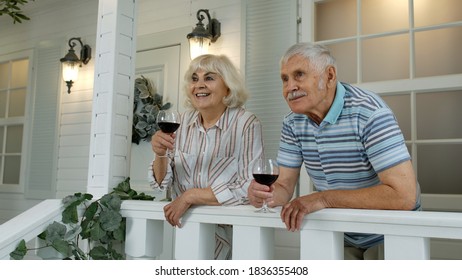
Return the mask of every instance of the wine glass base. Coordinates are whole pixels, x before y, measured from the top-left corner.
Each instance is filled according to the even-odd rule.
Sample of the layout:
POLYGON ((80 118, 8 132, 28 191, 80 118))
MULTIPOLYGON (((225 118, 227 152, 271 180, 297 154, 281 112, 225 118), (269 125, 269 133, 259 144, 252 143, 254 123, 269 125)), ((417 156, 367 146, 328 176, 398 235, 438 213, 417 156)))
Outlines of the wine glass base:
POLYGON ((257 213, 275 213, 277 212, 272 209, 268 207, 264 207, 266 206, 260 208, 254 211, 257 213))

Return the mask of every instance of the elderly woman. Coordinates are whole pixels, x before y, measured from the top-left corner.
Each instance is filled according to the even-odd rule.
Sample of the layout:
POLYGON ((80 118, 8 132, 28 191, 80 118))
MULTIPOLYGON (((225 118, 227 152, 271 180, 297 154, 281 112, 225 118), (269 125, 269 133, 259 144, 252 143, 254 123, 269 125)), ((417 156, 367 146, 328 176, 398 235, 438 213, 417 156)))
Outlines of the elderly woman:
MULTIPOLYGON (((255 115, 247 111, 242 107, 248 96, 243 80, 238 71, 229 59, 223 55, 202 55, 192 61, 185 75, 185 91, 187 98, 187 104, 191 109, 182 114, 180 127, 175 135, 165 133, 158 131, 153 136, 151 142, 155 157, 149 172, 151 187, 163 189, 172 186, 173 201, 164 207, 165 219, 173 226, 181 227, 181 218, 191 205, 232 205, 247 204, 247 189, 252 180, 252 164, 263 154, 262 128, 260 122, 255 115), (175 156, 172 163, 168 157, 164 157, 167 149, 175 149, 175 156)), ((216 232, 216 240, 215 259, 229 259, 231 255, 231 226, 219 225, 216 232)))

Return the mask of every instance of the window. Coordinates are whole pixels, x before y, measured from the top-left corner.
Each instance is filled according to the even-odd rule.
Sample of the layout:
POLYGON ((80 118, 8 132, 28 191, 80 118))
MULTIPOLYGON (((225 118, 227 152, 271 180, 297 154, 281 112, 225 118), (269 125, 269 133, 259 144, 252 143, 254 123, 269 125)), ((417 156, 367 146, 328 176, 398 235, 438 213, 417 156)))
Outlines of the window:
POLYGON ((413 162, 422 191, 424 208, 429 210, 462 211, 462 193, 460 168, 462 164, 462 130, 460 126, 462 114, 459 108, 462 103, 462 57, 459 47, 462 43, 462 0, 331 0, 327 1, 310 0, 306 8, 313 11, 313 19, 303 23, 313 27, 313 32, 302 40, 313 41, 327 45, 337 59, 339 80, 370 89, 380 94, 393 110, 403 131, 413 162))
POLYGON ((20 184, 21 175, 20 173, 23 156, 23 150, 22 146, 25 117, 26 99, 28 80, 29 63, 28 59, 22 59, 18 60, 11 60, 0 62, 0 181, 1 191, 22 191, 20 184))

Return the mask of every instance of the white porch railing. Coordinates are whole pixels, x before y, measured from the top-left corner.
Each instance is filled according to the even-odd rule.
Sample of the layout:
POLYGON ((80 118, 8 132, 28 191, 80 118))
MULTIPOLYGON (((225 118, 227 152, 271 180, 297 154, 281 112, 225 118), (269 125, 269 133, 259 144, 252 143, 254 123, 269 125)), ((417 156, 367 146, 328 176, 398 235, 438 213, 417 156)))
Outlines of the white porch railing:
MULTIPOLYGON (((429 212, 341 209, 325 209, 307 216, 300 232, 300 259, 343 259, 343 232, 359 232, 385 234, 385 259, 409 259, 418 260, 430 258, 430 238, 462 239, 462 213, 429 212)), ((183 227, 175 230, 172 240, 174 246, 173 259, 212 259, 214 247, 214 228, 216 223, 233 225, 233 259, 272 259, 274 255, 274 228, 286 228, 281 221, 278 213, 255 213, 253 206, 222 207, 201 206, 191 208, 184 216, 182 220, 183 227)), ((128 258, 156 258, 162 254, 165 239, 164 235, 171 227, 165 223, 163 209, 165 202, 138 201, 124 201, 122 205, 122 215, 127 218, 127 232, 125 250, 128 258)), ((0 259, 9 259, 9 254, 21 239, 31 240, 45 228, 53 220, 60 219, 61 209, 59 200, 47 200, 0 226, 0 259)))

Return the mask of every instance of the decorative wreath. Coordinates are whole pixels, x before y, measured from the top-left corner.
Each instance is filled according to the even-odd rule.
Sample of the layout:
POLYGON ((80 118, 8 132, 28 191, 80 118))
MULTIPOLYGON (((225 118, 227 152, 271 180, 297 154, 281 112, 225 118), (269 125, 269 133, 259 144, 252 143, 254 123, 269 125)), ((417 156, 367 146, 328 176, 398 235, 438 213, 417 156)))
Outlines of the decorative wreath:
POLYGON ((139 144, 141 140, 150 141, 152 135, 160 128, 157 124, 157 115, 160 110, 165 110, 171 108, 171 103, 162 104, 162 95, 158 94, 156 89, 151 80, 141 75, 141 77, 135 80, 134 91, 133 123, 132 132, 132 143, 139 144))

